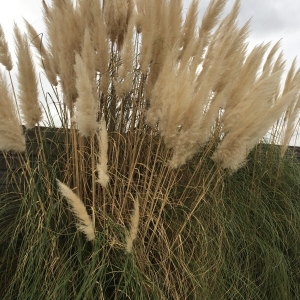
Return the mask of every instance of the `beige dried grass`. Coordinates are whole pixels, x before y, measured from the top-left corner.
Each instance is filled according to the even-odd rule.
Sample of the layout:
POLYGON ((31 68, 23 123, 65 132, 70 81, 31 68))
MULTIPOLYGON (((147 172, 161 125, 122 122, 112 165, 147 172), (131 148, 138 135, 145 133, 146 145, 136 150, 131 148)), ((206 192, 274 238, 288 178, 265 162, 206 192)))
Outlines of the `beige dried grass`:
POLYGON ((274 58, 281 45, 281 40, 279 40, 272 48, 270 51, 264 64, 263 67, 261 78, 262 79, 269 75, 273 68, 274 62, 274 58))
POLYGON ((110 51, 109 46, 109 39, 107 35, 106 28, 100 4, 100 1, 92 1, 91 5, 91 9, 90 11, 92 20, 91 27, 91 39, 93 43, 94 47, 96 51, 95 64, 96 70, 100 72, 101 75, 106 73, 108 69, 110 51))
MULTIPOLYGON (((300 99, 299 95, 297 100, 292 102, 287 108, 285 113, 282 133, 281 142, 280 140, 282 146, 281 151, 281 156, 283 156, 288 147, 292 137, 293 133, 295 132, 300 110, 300 99)), ((300 69, 296 70, 296 59, 294 59, 290 68, 287 75, 282 94, 284 95, 296 87, 300 85, 300 69)))
POLYGON ((5 36, 2 26, 0 24, 0 63, 4 65, 8 71, 11 71, 13 67, 12 59, 5 36))
POLYGON ((107 33, 112 43, 117 43, 118 49, 122 47, 124 37, 127 31, 128 19, 131 13, 130 9, 132 9, 132 5, 128 5, 130 4, 128 0, 125 1, 121 0, 112 0, 104 2, 104 7, 103 12, 105 23, 106 23, 107 33))
POLYGON ((196 65, 197 65, 203 61, 205 49, 209 43, 209 42, 213 28, 215 27, 218 22, 220 18, 221 13, 222 13, 227 2, 227 0, 218 0, 214 1, 210 1, 209 5, 202 19, 202 22, 200 28, 199 26, 198 34, 198 38, 197 45, 195 48, 195 57, 196 65))
POLYGON ((263 57, 266 52, 269 45, 262 44, 255 47, 251 52, 246 59, 245 63, 241 67, 225 107, 224 106, 225 111, 223 117, 224 126, 229 130, 233 123, 230 117, 234 111, 237 105, 242 106, 243 104, 247 105, 247 102, 243 101, 242 103, 241 99, 244 99, 247 94, 249 90, 251 90, 255 82, 258 70, 263 60, 263 57))
POLYGON ((19 87, 19 94, 18 92, 20 107, 21 111, 23 120, 27 128, 31 128, 33 127, 42 120, 42 111, 39 103, 38 96, 38 84, 34 64, 26 36, 23 36, 20 31, 16 24, 14 26, 15 41, 18 63, 17 61, 18 71, 18 75, 17 75, 19 87))
MULTIPOLYGON (((182 0, 175 0, 167 3, 167 15, 165 16, 161 16, 161 18, 167 18, 167 38, 165 41, 165 46, 169 48, 169 49, 173 49, 176 44, 181 40, 182 20, 183 18, 182 13, 183 7, 182 0)), ((159 0, 155 2, 157 6, 161 4, 159 0)), ((158 28, 156 28, 157 32, 158 28)))
POLYGON ((96 97, 96 88, 97 90, 95 78, 96 77, 95 60, 95 54, 94 47, 91 40, 90 33, 88 27, 86 27, 85 30, 84 38, 82 47, 81 56, 85 66, 85 68, 88 74, 90 83, 91 83, 92 87, 92 94, 93 92, 95 99, 96 97))
POLYGON ((96 101, 94 92, 93 83, 90 79, 90 75, 84 62, 80 55, 77 52, 76 57, 76 63, 74 67, 76 74, 76 86, 78 93, 78 97, 75 103, 75 108, 73 120, 77 124, 79 132, 84 136, 88 137, 93 136, 96 132, 98 125, 96 121, 97 110, 96 109, 96 101))
POLYGON ((33 45, 41 56, 41 66, 45 71, 46 76, 49 81, 53 86, 57 86, 58 82, 56 76, 57 75, 55 72, 53 64, 54 64, 54 60, 52 56, 46 49, 40 36, 31 24, 24 20, 26 25, 28 34, 29 34, 30 40, 33 45))
POLYGON ((182 53, 186 49, 191 40, 194 38, 198 17, 198 12, 199 0, 193 0, 189 7, 185 21, 183 25, 182 32, 182 53))
POLYGON ((131 253, 133 248, 133 243, 137 236, 138 232, 138 228, 140 215, 139 210, 139 201, 138 199, 134 199, 134 208, 133 212, 131 216, 131 222, 130 229, 126 236, 126 251, 127 253, 131 253))
POLYGON ((152 60, 153 54, 153 47, 155 36, 157 29, 157 21, 155 15, 155 7, 151 1, 144 1, 143 6, 139 12, 138 10, 138 19, 142 20, 141 24, 142 36, 142 41, 140 51, 140 64, 141 72, 145 74, 147 73, 150 61, 152 60))
POLYGON ((100 122, 100 126, 98 134, 98 141, 99 151, 98 158, 97 171, 98 175, 97 182, 102 185, 101 186, 105 188, 109 182, 109 178, 107 169, 108 157, 107 158, 108 152, 108 139, 105 119, 103 117, 100 122))
POLYGON ((300 96, 298 96, 298 100, 294 102, 294 100, 288 107, 286 113, 286 118, 284 130, 284 134, 282 138, 281 145, 282 145, 281 152, 281 156, 283 157, 287 149, 292 137, 294 132, 295 132, 298 120, 300 109, 300 96))
POLYGON ((63 94, 63 99, 69 111, 71 116, 73 116, 73 104, 78 96, 76 86, 76 77, 74 68, 75 60, 75 53, 80 53, 86 25, 79 11, 74 8, 73 2, 69 0, 63 1, 53 1, 51 7, 44 6, 44 18, 47 28, 47 32, 49 39, 48 49, 54 60, 53 69, 58 76, 60 80, 59 80, 63 94))
POLYGON ((117 79, 115 81, 116 94, 121 97, 130 92, 131 88, 132 88, 134 75, 133 69, 134 63, 134 42, 133 37, 134 33, 135 15, 132 15, 129 21, 127 32, 124 38, 124 41, 120 55, 122 65, 119 67, 117 79))
POLYGON ((11 150, 18 152, 23 152, 26 148, 25 137, 24 137, 22 128, 19 122, 17 114, 16 109, 13 103, 13 98, 11 93, 8 87, 5 76, 1 71, 0 73, 0 108, 1 106, 0 113, 0 150, 8 151, 11 150))
POLYGON ((299 86, 278 98, 273 105, 272 97, 276 96, 276 92, 279 80, 282 72, 278 72, 258 83, 258 85, 251 95, 253 98, 253 104, 246 110, 239 117, 226 135, 223 141, 219 145, 212 157, 212 159, 224 168, 228 168, 234 171, 236 170, 245 164, 247 155, 251 150, 263 137, 271 127, 281 116, 287 107, 293 101, 299 96, 299 86), (260 100, 266 101, 264 103, 256 104, 260 100))

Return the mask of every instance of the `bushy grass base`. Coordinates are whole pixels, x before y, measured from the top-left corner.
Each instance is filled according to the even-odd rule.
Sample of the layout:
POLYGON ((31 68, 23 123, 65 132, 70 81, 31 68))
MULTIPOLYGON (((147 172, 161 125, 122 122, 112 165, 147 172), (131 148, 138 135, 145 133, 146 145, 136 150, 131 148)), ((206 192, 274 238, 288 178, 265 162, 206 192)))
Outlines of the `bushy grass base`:
POLYGON ((0 298, 4 300, 17 299, 137 299, 275 299, 299 299, 300 291, 300 164, 294 157, 280 158, 280 149, 275 146, 260 144, 250 155, 247 165, 233 174, 220 169, 200 154, 182 168, 176 175, 177 182, 169 193, 169 199, 162 210, 152 210, 161 217, 147 218, 147 211, 143 212, 145 218, 141 222, 140 234, 136 241, 133 253, 126 255, 124 246, 126 226, 112 214, 99 215, 95 242, 86 242, 82 233, 77 232, 72 214, 68 211, 66 203, 54 199, 59 198, 55 189, 51 198, 47 186, 55 186, 56 169, 54 164, 51 169, 42 167, 37 163, 24 195, 1 195, 0 219, 1 224, 0 249, 1 263, 0 298))

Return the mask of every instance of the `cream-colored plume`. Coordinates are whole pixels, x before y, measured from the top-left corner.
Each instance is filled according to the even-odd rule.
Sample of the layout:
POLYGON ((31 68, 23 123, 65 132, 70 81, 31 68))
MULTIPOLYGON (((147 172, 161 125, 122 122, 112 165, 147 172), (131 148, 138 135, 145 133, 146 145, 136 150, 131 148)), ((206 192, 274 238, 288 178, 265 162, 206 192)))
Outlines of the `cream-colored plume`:
POLYGON ((58 84, 54 68, 54 61, 52 56, 45 48, 42 40, 40 36, 33 26, 25 20, 25 22, 27 29, 31 42, 36 49, 39 53, 41 57, 41 66, 45 71, 47 78, 52 85, 57 86, 58 84))
POLYGON ((4 33, 2 26, 0 24, 0 63, 4 65, 8 71, 11 71, 13 67, 13 65, 10 52, 8 46, 4 33))
POLYGON ((75 103, 75 107, 74 116, 73 120, 76 122, 79 131, 82 135, 87 137, 92 136, 96 132, 98 125, 96 121, 96 116, 97 112, 96 107, 96 101, 94 91, 93 84, 90 79, 90 73, 80 55, 77 52, 76 57, 75 71, 76 73, 76 86, 78 94, 78 97, 75 103))
POLYGON ((100 128, 98 134, 98 139, 99 151, 97 169, 98 175, 97 182, 102 185, 101 186, 105 188, 107 185, 109 181, 109 177, 107 173, 107 164, 108 160, 107 156, 108 146, 108 140, 105 120, 102 117, 100 124, 100 128))
POLYGON ((138 231, 139 219, 139 201, 140 200, 136 199, 134 201, 134 208, 133 213, 131 216, 131 222, 130 231, 127 233, 126 238, 126 252, 128 253, 132 253, 133 243, 137 236, 138 231))
POLYGON ((0 110, 0 150, 4 150, 7 151, 11 150, 19 152, 25 151, 26 146, 25 142, 25 138, 23 134, 21 126, 18 119, 16 109, 13 103, 13 99, 11 94, 8 89, 8 86, 6 82, 5 76, 0 71, 0 105, 1 109, 0 110))
POLYGON ((134 8, 130 4, 131 1, 117 0, 104 1, 104 9, 103 13, 108 35, 113 43, 117 43, 119 50, 122 45, 125 33, 126 33, 128 22, 127 24, 131 11, 129 10, 134 8))
POLYGON ((89 215, 88 214, 85 206, 81 199, 66 185, 57 179, 56 179, 61 195, 66 198, 70 206, 72 211, 77 219, 78 219, 77 226, 78 230, 82 232, 86 235, 86 240, 91 241, 95 239, 95 229, 92 221, 89 215))
POLYGON ((27 128, 31 128, 33 127, 42 120, 42 111, 39 103, 38 96, 38 84, 33 61, 28 42, 26 37, 21 34, 19 29, 15 23, 14 29, 16 49, 17 49, 18 80, 19 86, 19 93, 18 93, 23 121, 24 121, 27 128))

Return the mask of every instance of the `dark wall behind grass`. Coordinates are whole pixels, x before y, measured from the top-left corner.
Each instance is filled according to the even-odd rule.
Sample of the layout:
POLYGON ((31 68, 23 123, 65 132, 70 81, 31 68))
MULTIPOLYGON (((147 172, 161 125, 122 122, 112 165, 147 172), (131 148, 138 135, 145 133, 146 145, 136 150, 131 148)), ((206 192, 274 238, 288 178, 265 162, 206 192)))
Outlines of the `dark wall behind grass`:
POLYGON ((32 163, 37 162, 42 151, 44 152, 47 157, 51 162, 51 157, 56 158, 59 151, 63 151, 64 147, 65 139, 64 140, 65 133, 65 129, 58 128, 36 127, 35 128, 24 131, 26 138, 26 145, 27 149, 26 153, 17 153, 12 151, 6 152, 0 151, 0 194, 3 194, 7 192, 12 192, 14 189, 14 185, 16 181, 22 180, 22 170, 21 165, 29 159, 32 163))

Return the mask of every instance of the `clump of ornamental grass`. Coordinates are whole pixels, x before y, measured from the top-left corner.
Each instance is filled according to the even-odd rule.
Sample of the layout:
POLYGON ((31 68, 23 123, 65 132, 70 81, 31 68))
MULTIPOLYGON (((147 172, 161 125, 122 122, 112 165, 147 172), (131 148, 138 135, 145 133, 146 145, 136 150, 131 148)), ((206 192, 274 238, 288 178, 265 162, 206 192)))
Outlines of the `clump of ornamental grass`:
MULTIPOLYGON (((0 112, 0 147, 4 154, 2 161, 10 172, 6 174, 14 185, 14 192, 1 195, 0 207, 1 299, 296 299, 300 293, 299 257, 300 203, 300 168, 298 160, 291 155, 288 145, 298 125, 300 73, 294 60, 284 79, 285 64, 279 43, 263 43, 250 50, 247 45, 249 22, 240 28, 237 23, 240 1, 236 1, 228 15, 222 15, 227 0, 212 0, 198 26, 198 0, 193 0, 185 16, 182 0, 164 1, 138 1, 54 0, 49 4, 43 1, 43 15, 46 27, 45 39, 26 20, 27 34, 23 34, 15 24, 14 31, 17 60, 18 93, 14 94, 6 82, 6 73, 0 73, 0 101, 6 109, 0 112), (52 87, 39 102, 36 70, 38 66, 52 87)), ((4 33, 0 30, 0 61, 10 73, 12 64, 4 33)))

